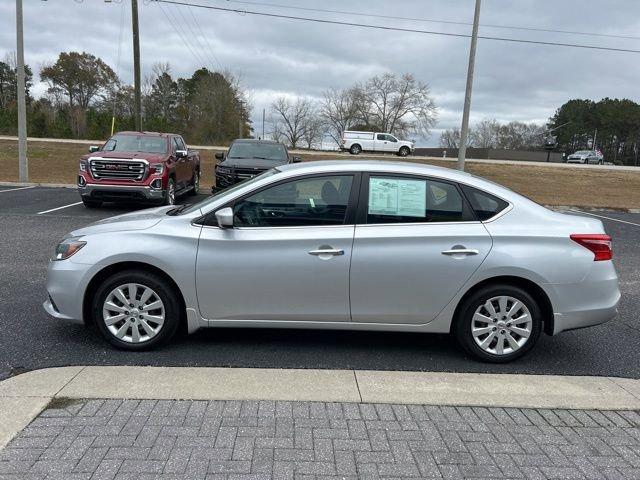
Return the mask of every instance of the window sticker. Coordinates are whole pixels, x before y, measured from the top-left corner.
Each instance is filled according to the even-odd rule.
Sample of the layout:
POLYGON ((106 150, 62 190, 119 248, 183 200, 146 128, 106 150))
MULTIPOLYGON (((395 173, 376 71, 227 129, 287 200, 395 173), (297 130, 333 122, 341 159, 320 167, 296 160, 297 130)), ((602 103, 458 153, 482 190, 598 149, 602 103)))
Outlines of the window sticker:
POLYGON ((368 213, 376 215, 388 215, 408 217, 419 217, 424 218, 426 209, 426 182, 421 180, 392 179, 388 178, 370 178, 369 191, 368 213))

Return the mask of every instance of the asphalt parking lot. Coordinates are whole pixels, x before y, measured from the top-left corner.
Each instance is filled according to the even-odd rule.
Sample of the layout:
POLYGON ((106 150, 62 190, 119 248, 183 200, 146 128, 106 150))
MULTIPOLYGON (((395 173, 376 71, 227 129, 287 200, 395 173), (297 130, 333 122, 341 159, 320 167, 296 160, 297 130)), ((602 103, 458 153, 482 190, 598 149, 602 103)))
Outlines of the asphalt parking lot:
MULTIPOLYGON (((362 332, 228 329, 201 330, 193 335, 181 337, 162 349, 150 352, 124 352, 111 349, 93 330, 56 321, 46 315, 41 306, 46 295, 45 282, 47 263, 54 246, 67 232, 102 218, 130 211, 136 208, 108 206, 94 210, 85 209, 74 188, 0 187, 0 319, 0 379, 22 371, 52 366, 79 365, 233 366, 246 367, 356 369, 589 375, 615 376, 640 378, 640 255, 640 214, 613 212, 591 212, 601 218, 614 241, 614 259, 621 282, 622 298, 619 317, 608 324, 551 337, 543 336, 536 349, 523 359, 511 364, 499 366, 479 363, 465 356, 452 339, 445 335, 362 332)), ((193 202, 195 197, 186 197, 186 201, 193 202)))

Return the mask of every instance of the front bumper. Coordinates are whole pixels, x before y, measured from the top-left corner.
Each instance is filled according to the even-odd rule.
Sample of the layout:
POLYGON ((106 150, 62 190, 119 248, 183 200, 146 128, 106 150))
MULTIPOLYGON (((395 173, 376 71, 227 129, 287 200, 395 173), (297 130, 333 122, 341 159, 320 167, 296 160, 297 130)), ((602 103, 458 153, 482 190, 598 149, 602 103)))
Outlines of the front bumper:
POLYGON ((137 200, 142 201, 159 202, 163 200, 165 196, 165 190, 161 188, 154 188, 148 185, 120 185, 98 184, 87 183, 84 185, 78 185, 78 191, 83 198, 100 201, 133 201, 137 200))
POLYGON ((83 301, 88 282, 95 270, 99 269, 100 265, 91 265, 75 263, 69 259, 60 261, 50 261, 48 267, 46 287, 48 298, 43 304, 44 310, 54 318, 78 324, 83 324, 83 301))
POLYGON ((266 169, 261 171, 257 171, 251 174, 237 172, 235 171, 225 172, 215 171, 215 184, 214 189, 223 189, 234 185, 238 183, 263 173, 266 169))

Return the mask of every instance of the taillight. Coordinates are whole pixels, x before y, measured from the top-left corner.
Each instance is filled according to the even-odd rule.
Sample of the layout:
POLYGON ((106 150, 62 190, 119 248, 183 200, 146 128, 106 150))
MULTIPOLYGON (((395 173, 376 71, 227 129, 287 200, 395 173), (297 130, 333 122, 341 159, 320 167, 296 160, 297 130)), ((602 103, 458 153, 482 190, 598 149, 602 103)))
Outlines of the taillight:
POLYGON ((594 261, 612 260, 612 247, 611 236, 604 234, 572 234, 569 238, 594 253, 594 261))

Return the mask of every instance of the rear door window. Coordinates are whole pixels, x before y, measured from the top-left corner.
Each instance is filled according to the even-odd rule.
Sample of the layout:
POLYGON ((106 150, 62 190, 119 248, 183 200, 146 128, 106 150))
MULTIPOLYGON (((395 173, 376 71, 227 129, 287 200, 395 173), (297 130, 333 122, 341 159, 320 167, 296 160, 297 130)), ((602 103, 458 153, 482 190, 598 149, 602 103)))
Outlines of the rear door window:
POLYGON ((366 223, 371 224, 394 223, 451 222, 470 221, 474 219, 461 193, 455 184, 426 178, 398 176, 382 176, 372 175, 369 179, 366 219, 366 223))

